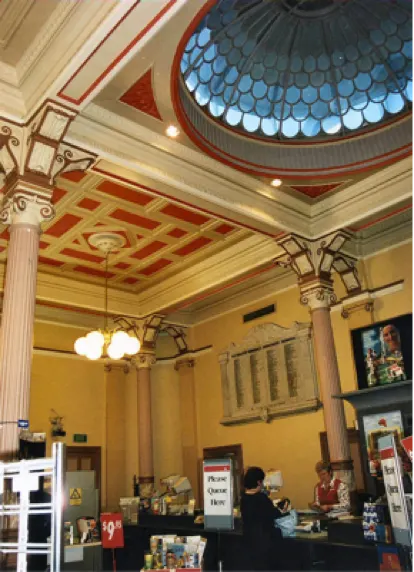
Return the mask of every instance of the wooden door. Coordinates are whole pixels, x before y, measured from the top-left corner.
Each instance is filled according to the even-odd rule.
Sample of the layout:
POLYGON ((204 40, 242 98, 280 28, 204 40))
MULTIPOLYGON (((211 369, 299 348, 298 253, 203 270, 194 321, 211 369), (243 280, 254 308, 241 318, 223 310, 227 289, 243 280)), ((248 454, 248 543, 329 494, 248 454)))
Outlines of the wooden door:
POLYGON ((99 447, 67 446, 67 461, 66 465, 67 471, 74 471, 91 470, 95 471, 95 487, 101 490, 101 448, 99 447))

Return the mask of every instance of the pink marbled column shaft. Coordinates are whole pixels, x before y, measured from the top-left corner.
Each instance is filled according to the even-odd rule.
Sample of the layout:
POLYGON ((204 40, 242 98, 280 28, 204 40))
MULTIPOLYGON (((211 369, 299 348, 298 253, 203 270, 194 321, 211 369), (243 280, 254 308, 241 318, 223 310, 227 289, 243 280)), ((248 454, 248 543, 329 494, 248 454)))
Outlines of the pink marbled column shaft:
POLYGON ((40 226, 22 223, 10 225, 10 238, 6 271, 0 344, 0 421, 14 422, 5 424, 0 431, 0 457, 5 458, 11 458, 15 456, 19 446, 19 430, 15 422, 19 419, 29 419, 29 406, 35 306, 38 254, 39 246, 40 226))
POLYGON ((321 394, 324 408, 324 415, 331 461, 334 465, 343 463, 348 464, 351 459, 343 401, 331 396, 341 394, 340 379, 331 320, 329 307, 319 307, 311 310, 312 321, 314 332, 314 336, 316 357, 319 374, 321 394))
POLYGON ((153 451, 152 421, 151 414, 151 372, 150 367, 138 367, 137 373, 138 383, 138 419, 139 441, 139 479, 142 496, 146 496, 144 491, 150 492, 153 486, 154 480, 153 451))

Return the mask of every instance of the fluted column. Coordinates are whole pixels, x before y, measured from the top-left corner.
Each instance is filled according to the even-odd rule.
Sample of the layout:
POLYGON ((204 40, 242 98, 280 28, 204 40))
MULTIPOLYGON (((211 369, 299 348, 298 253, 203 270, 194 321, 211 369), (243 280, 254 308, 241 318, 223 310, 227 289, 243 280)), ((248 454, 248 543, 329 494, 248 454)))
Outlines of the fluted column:
POLYGON ((6 198, 0 217, 1 222, 9 224, 10 238, 5 279, 0 347, 0 422, 5 423, 0 433, 0 455, 4 460, 14 457, 19 447, 19 431, 17 427, 17 419, 28 419, 32 357, 38 253, 41 222, 52 218, 54 213, 52 205, 44 196, 17 191, 10 198, 6 198))
POLYGON ((309 306, 312 322, 316 359, 319 376, 319 383, 323 406, 330 458, 335 474, 349 485, 350 490, 355 490, 353 467, 347 433, 346 419, 342 400, 332 397, 341 393, 340 378, 330 314, 330 305, 336 301, 331 274, 333 268, 337 270, 349 291, 358 291, 361 287, 352 261, 342 253, 343 246, 350 237, 349 233, 340 230, 317 240, 309 240, 294 234, 286 235, 277 242, 286 253, 275 260, 277 265, 291 268, 298 276, 302 303, 309 306))
POLYGON ((195 360, 190 358, 179 358, 175 364, 175 368, 178 372, 179 376, 180 416, 180 422, 183 464, 183 474, 188 477, 192 486, 195 498, 199 501, 198 480, 198 453, 197 449, 198 445, 197 432, 196 403, 194 375, 195 360))
POLYGON ((153 438, 152 433, 151 402, 151 368, 156 362, 154 353, 140 353, 136 360, 138 383, 138 420, 139 442, 139 472, 140 494, 143 497, 151 497, 154 486, 153 438))
POLYGON ((332 396, 341 394, 340 377, 330 313, 330 304, 335 298, 331 282, 325 281, 322 283, 316 283, 302 291, 301 301, 309 306, 312 321, 316 359, 319 376, 320 388, 331 463, 336 476, 348 484, 351 491, 355 489, 353 469, 347 432, 346 420, 343 401, 332 396))

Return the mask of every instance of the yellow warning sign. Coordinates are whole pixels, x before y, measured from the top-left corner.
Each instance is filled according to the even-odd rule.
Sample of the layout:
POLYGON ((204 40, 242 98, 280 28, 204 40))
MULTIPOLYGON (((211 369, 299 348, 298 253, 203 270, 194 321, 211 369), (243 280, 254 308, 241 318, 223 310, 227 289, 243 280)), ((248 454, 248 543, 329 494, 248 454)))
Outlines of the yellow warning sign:
POLYGON ((73 506, 81 505, 82 503, 82 489, 80 488, 70 488, 69 504, 73 506))

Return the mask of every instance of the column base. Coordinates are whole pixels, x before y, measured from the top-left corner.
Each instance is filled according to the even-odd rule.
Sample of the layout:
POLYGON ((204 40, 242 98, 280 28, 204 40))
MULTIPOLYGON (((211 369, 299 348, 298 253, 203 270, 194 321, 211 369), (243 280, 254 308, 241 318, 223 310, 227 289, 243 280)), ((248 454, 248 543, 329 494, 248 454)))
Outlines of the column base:
POLYGON ((140 475, 139 479, 140 491, 140 498, 150 498, 153 496, 154 490, 154 482, 155 480, 153 476, 149 476, 141 477, 140 475))

